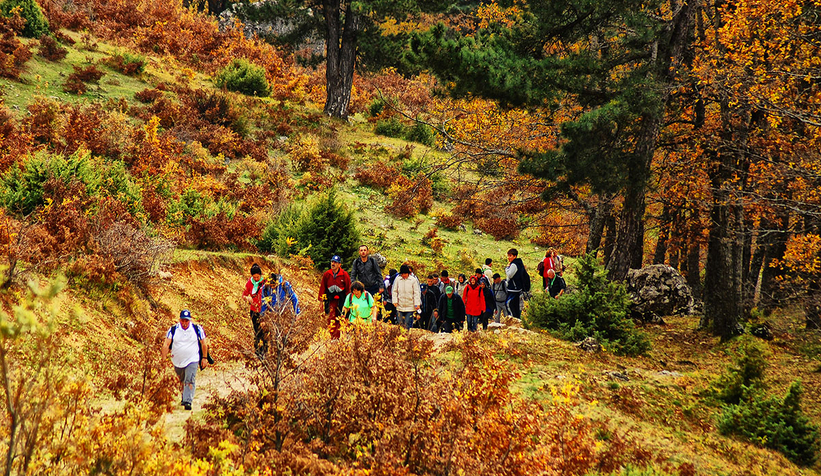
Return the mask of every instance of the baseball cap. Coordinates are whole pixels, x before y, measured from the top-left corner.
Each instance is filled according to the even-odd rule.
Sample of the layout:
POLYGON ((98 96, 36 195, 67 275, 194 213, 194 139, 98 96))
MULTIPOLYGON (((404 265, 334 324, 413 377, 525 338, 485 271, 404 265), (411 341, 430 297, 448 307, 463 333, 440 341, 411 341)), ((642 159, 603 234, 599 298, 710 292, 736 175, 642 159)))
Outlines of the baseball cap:
POLYGON ((334 255, 331 259, 331 262, 336 262, 341 263, 341 259, 338 255, 334 255))
POLYGON ((446 294, 453 293, 454 289, 452 286, 447 286, 445 289, 446 294))
POLYGON ((180 319, 192 320, 191 319, 191 314, 189 310, 185 309, 180 312, 180 319))

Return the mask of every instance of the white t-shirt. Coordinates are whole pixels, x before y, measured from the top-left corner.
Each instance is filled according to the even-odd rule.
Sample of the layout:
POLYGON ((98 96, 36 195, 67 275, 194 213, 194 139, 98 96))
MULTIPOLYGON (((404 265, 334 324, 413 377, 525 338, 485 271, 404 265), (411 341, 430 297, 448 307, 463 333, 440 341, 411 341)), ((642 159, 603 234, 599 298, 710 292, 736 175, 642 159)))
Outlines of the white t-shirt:
MULTIPOLYGON (((173 365, 178 368, 182 368, 186 367, 192 363, 198 363, 200 359, 198 342, 193 322, 186 330, 179 323, 174 326, 176 329, 172 337, 171 329, 169 329, 166 338, 173 339, 171 350, 171 356, 173 365)), ((200 340, 206 338, 203 328, 197 325, 200 331, 200 340)))

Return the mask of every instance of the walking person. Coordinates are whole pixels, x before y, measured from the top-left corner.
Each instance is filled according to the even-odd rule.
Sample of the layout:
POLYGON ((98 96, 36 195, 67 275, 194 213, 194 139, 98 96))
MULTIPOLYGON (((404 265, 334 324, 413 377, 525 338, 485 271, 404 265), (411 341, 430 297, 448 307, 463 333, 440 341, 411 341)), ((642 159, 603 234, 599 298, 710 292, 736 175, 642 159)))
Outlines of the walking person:
POLYGON ((346 297, 343 307, 343 315, 347 313, 350 324, 354 324, 357 320, 367 323, 371 323, 376 316, 378 308, 374 298, 365 288, 363 283, 359 281, 355 281, 351 286, 351 293, 346 297))
POLYGON ((262 302, 262 289, 264 285, 264 281, 261 268, 257 263, 253 263, 250 269, 251 275, 246 284, 242 294, 243 297, 249 305, 250 311, 249 313, 254 331, 254 348, 257 355, 261 357, 265 353, 264 348, 265 344, 263 332, 261 326, 260 317, 262 302))
POLYGON ((499 323, 501 322, 501 317, 510 315, 506 304, 508 293, 506 280, 502 280, 500 274, 496 273, 493 276, 493 283, 491 287, 494 296, 495 304, 494 316, 493 317, 494 322, 499 323))
POLYGON ((403 327, 410 329, 413 325, 415 320, 418 319, 421 308, 421 288, 419 282, 416 277, 411 275, 410 268, 406 263, 400 266, 399 276, 393 281, 392 296, 392 301, 397 311, 397 318, 403 327))
POLYGON ((489 280, 483 275, 479 280, 479 284, 482 290, 485 301, 485 309, 479 318, 479 322, 482 326, 483 330, 486 331, 490 320, 495 310, 495 300, 493 292, 492 292, 489 280))
POLYGON ((508 265, 505 269, 507 280, 508 296, 507 305, 513 317, 517 319, 521 319, 521 297, 523 292, 528 290, 529 277, 522 261, 518 256, 518 252, 514 247, 507 251, 508 265))
POLYGON ((375 296, 384 290, 384 285, 383 280, 379 266, 375 258, 369 255, 369 250, 368 246, 363 244, 359 248, 359 257, 354 259, 350 273, 350 279, 353 281, 360 281, 371 296, 375 296))
POLYGON ((547 274, 549 270, 556 270, 558 264, 555 256, 555 252, 552 247, 546 251, 544 259, 538 264, 537 270, 542 277, 543 283, 543 289, 546 289, 548 286, 548 279, 547 274))
POLYGON ((476 275, 471 275, 469 279, 468 284, 464 291, 463 298, 467 323, 467 330, 471 332, 476 332, 478 328, 478 323, 479 317, 485 312, 485 300, 483 288, 478 283, 476 275))
POLYGON ((492 279, 493 274, 492 265, 493 261, 492 258, 486 258, 485 263, 482 267, 483 274, 487 279, 489 284, 493 282, 493 277, 492 279))
POLYGON ((461 323, 465 317, 465 306, 463 301, 459 295, 455 294, 452 285, 445 288, 445 293, 441 296, 436 310, 434 311, 435 325, 433 332, 442 331, 440 332, 450 333, 461 327, 461 323))
POLYGON ((454 286, 454 292, 462 298, 464 289, 467 285, 467 277, 463 274, 459 274, 456 282, 454 286))
POLYGON ((207 359, 208 351, 208 342, 204 331, 201 326, 192 323, 191 313, 187 310, 181 310, 178 323, 171 327, 168 331, 161 351, 163 360, 167 359, 170 352, 171 360, 182 388, 181 403, 185 410, 191 410, 195 391, 195 381, 198 368, 206 369, 209 363, 207 359))
POLYGON ((396 308, 392 301, 392 289, 393 283, 398 274, 397 270, 391 268, 388 275, 384 279, 384 286, 383 301, 385 313, 382 318, 384 322, 389 322, 397 325, 397 315, 396 308))
POLYGON ((546 290, 552 298, 558 298, 562 295, 566 289, 566 284, 563 278, 553 270, 549 270, 547 275, 548 283, 546 290))
POLYGON ((341 330, 341 316, 342 304, 350 291, 351 282, 350 277, 346 271, 341 268, 341 259, 338 255, 334 255, 331 259, 330 269, 323 274, 320 286, 318 299, 324 302, 325 311, 327 318, 328 326, 332 339, 339 339, 341 330))

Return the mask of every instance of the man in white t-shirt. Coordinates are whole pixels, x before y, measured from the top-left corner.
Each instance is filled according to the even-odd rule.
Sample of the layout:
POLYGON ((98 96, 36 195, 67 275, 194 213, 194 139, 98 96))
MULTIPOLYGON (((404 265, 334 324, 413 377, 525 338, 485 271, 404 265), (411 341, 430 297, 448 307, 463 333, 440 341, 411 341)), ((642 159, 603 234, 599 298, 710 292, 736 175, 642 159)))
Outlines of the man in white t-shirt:
POLYGON ((172 362, 182 387, 182 404, 186 410, 191 410, 195 388, 195 380, 198 367, 207 368, 208 343, 202 326, 192 323, 190 310, 181 310, 179 323, 171 327, 167 333, 162 350, 162 358, 167 359, 170 349, 172 362))

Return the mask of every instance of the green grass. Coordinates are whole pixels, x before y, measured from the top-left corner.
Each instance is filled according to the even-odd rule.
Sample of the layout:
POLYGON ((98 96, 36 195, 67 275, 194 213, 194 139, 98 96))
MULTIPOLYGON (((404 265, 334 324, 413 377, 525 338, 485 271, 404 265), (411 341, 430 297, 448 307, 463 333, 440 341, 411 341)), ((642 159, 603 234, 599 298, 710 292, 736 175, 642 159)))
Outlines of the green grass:
MULTIPOLYGON (((123 97, 129 105, 139 104, 134 97, 135 93, 164 81, 176 81, 175 75, 181 68, 166 61, 148 57, 145 73, 138 77, 131 77, 122 74, 102 63, 106 59, 115 53, 125 51, 120 48, 98 41, 96 49, 87 49, 81 40, 81 34, 64 30, 65 35, 72 37, 76 41, 75 45, 61 45, 69 51, 64 59, 55 62, 47 60, 37 54, 39 41, 29 39, 20 39, 35 53, 24 66, 24 70, 18 81, 0 77, 0 88, 2 100, 9 109, 19 116, 24 115, 28 105, 35 102, 39 98, 48 98, 64 103, 73 104, 94 101, 118 100, 123 97), (99 63, 98 68, 106 73, 97 84, 87 84, 88 90, 84 95, 63 92, 63 86, 68 76, 74 72, 72 65, 85 66, 92 63, 99 63)), ((201 74, 194 74, 192 85, 203 87, 211 84, 208 78, 201 74)))

